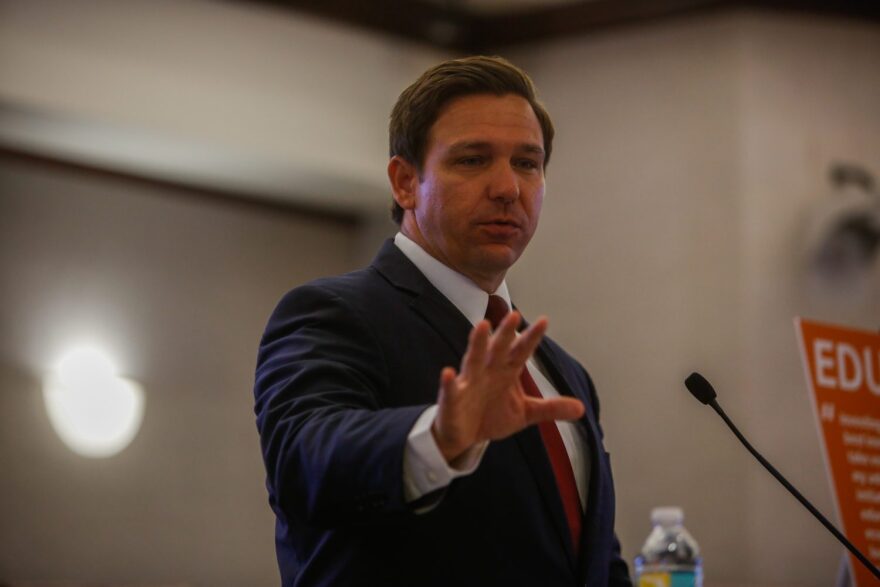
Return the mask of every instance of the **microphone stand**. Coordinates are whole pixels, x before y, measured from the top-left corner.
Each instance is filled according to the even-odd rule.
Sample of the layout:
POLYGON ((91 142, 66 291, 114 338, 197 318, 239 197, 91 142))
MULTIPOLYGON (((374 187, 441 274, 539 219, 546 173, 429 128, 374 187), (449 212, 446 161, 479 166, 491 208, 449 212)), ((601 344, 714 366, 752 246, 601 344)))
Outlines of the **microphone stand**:
POLYGON ((877 578, 880 579, 880 570, 868 560, 866 556, 860 551, 829 521, 759 453, 754 449, 729 418, 714 398, 707 402, 719 415, 740 441, 759 462, 816 518, 877 578))
POLYGON ((699 373, 694 372, 685 379, 685 386, 697 400, 712 407, 724 421, 750 453, 815 517, 878 579, 880 579, 880 570, 875 566, 833 525, 751 445, 736 427, 720 406, 716 400, 717 395, 711 384, 699 373))

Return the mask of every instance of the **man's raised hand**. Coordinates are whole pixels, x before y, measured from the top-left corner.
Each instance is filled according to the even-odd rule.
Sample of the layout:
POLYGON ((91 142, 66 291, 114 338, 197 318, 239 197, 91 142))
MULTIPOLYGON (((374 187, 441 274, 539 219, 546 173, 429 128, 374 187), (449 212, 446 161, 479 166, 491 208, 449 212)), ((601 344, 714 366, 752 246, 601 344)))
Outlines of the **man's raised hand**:
POLYGON ((584 414, 584 406, 580 401, 572 397, 542 398, 530 397, 524 391, 520 382, 520 375, 528 359, 534 352, 547 329, 548 322, 543 316, 517 337, 516 329, 522 318, 518 312, 511 311, 492 334, 488 321, 483 320, 472 329, 458 374, 452 367, 445 367, 441 373, 437 412, 431 431, 446 462, 451 463, 470 448, 481 441, 502 439, 536 423, 552 420, 575 420, 584 414))

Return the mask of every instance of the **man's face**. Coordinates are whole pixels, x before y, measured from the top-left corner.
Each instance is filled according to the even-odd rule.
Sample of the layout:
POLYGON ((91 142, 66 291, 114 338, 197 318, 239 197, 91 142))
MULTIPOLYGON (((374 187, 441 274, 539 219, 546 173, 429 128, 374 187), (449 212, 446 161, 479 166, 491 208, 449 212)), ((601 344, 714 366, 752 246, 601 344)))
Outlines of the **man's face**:
POLYGON ((542 129, 528 101, 516 95, 479 94, 454 99, 443 109, 430 130, 422 173, 410 182, 412 189, 402 199, 396 189, 395 196, 405 211, 401 230, 444 264, 469 277, 486 291, 494 291, 503 279, 507 270, 521 255, 537 228, 544 192, 544 154, 542 129))

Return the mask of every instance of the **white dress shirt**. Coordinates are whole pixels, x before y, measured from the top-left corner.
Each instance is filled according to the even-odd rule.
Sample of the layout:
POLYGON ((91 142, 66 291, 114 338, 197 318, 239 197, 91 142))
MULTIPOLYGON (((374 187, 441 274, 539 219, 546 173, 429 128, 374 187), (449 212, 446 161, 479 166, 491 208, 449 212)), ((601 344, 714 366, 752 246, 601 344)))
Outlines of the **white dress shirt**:
MULTIPOLYGON (((403 460, 404 491, 407 501, 413 501, 431 492, 449 485, 453 479, 472 473, 477 468, 488 445, 488 441, 481 443, 467 451, 450 466, 442 455, 431 432, 437 408, 436 404, 424 411, 414 425, 408 437, 403 460)), ((468 278, 445 265, 427 253, 415 242, 398 231, 393 242, 440 292, 474 325, 484 319, 489 295, 468 278)), ((565 421, 556 421, 557 426, 572 465, 581 505, 586 511, 589 465, 584 432, 576 423, 565 421)), ((543 397, 559 397, 559 394, 531 356, 527 362, 527 368, 543 397)), ((505 280, 493 294, 502 297, 512 307, 505 280)), ((450 365, 457 369, 460 365, 450 365)), ((439 373, 437 385, 439 391, 439 373)))

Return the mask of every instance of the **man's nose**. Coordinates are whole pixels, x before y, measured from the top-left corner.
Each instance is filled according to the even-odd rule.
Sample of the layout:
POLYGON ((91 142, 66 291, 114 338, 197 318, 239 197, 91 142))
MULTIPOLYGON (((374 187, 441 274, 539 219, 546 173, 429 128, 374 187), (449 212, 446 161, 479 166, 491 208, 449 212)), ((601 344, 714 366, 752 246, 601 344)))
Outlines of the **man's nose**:
POLYGON ((493 170, 489 185, 489 197, 493 199, 500 200, 506 203, 515 201, 520 196, 520 179, 516 171, 510 164, 505 162, 498 165, 493 170))

